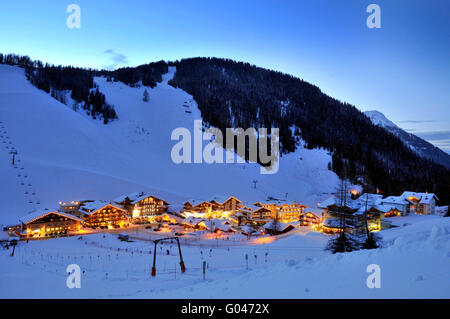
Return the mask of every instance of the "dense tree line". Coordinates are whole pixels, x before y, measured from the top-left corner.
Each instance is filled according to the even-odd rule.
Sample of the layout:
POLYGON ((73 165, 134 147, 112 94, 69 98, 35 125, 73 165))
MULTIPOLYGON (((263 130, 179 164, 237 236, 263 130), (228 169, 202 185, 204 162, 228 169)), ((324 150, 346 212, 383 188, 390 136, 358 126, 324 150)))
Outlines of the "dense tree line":
POLYGON ((352 182, 364 182, 366 191, 374 191, 378 189, 387 194, 399 194, 406 190, 435 192, 441 200, 439 204, 450 203, 450 172, 442 166, 419 156, 406 146, 399 138, 380 127, 375 125, 362 113, 352 105, 339 101, 324 94, 319 88, 293 76, 260 68, 249 64, 230 60, 213 58, 193 58, 174 62, 177 68, 176 76, 169 83, 175 87, 179 87, 191 94, 198 104, 205 122, 223 130, 228 127, 256 128, 263 127, 278 127, 280 131, 281 151, 285 153, 295 151, 298 137, 306 142, 308 148, 322 147, 330 151, 333 160, 330 168, 342 177, 345 170, 352 182))
POLYGON ((22 67, 38 65, 39 61, 33 61, 27 56, 18 55, 12 54, 2 55, 4 54, 0 53, 0 64, 15 65, 22 67))
POLYGON ((127 67, 116 69, 118 70, 110 71, 103 70, 98 73, 100 75, 106 76, 108 81, 119 81, 124 83, 132 87, 138 84, 137 83, 141 81, 142 85, 151 87, 151 88, 155 87, 157 83, 162 81, 162 74, 168 73, 168 65, 164 61, 161 61, 133 67, 127 67))
MULTIPOLYGON (((32 61, 29 57, 10 54, 5 56, 0 53, 0 64, 17 65, 24 68, 27 79, 36 87, 48 93, 53 97, 66 104, 65 91, 71 91, 70 97, 94 118, 102 118, 105 124, 112 120, 117 119, 117 115, 113 106, 106 103, 105 96, 96 87, 93 79, 96 74, 95 70, 78 68, 70 66, 56 66, 48 64, 44 64, 40 61, 32 61)), ((78 109, 76 105, 73 109, 78 109)))

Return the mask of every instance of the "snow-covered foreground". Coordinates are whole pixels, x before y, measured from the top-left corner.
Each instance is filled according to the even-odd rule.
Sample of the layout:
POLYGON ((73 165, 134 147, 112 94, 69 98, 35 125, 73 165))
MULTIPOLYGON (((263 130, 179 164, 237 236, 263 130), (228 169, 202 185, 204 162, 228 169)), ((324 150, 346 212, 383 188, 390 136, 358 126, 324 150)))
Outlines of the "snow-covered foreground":
POLYGON ((82 240, 74 237, 42 241, 21 242, 16 249, 14 258, 10 256, 11 250, 0 250, 0 298, 450 298, 450 218, 423 218, 414 223, 382 232, 385 247, 381 249, 332 255, 322 251, 328 237, 304 229, 267 244, 254 242, 238 245, 224 241, 206 241, 187 245, 182 241, 182 252, 187 268, 186 274, 180 274, 176 243, 167 243, 157 249, 157 276, 153 278, 149 274, 153 258, 153 246, 151 242, 121 242, 112 234, 83 236, 82 240), (73 263, 79 264, 83 272, 80 289, 69 289, 66 285, 66 266, 73 263), (369 289, 366 285, 367 274, 366 269, 369 264, 378 264, 381 268, 381 288, 369 289), (206 279, 202 280, 202 261, 207 261, 206 279), (248 270, 245 256, 248 255, 248 270))
POLYGON ((281 157, 278 174, 261 175, 259 166, 254 164, 176 164, 171 161, 171 149, 178 141, 171 141, 171 134, 174 129, 182 127, 193 131, 194 120, 201 119, 200 111, 191 96, 182 90, 171 87, 166 83, 175 73, 174 67, 154 89, 147 88, 150 101, 146 104, 142 99, 145 87, 132 88, 120 83, 108 82, 103 78, 95 78, 100 90, 105 94, 107 102, 115 106, 119 119, 105 126, 101 120, 94 120, 81 112, 73 112, 70 100, 67 106, 62 104, 43 91, 37 89, 26 80, 23 69, 0 64, 0 152, 0 200, 0 224, 9 225, 17 223, 18 218, 39 207, 54 209, 59 201, 87 199, 99 199, 110 200, 121 195, 137 191, 147 191, 173 204, 179 204, 190 198, 209 198, 214 195, 236 196, 246 203, 264 200, 269 196, 312 205, 325 199, 335 189, 338 177, 326 168, 331 159, 325 150, 309 150, 300 148, 297 152, 281 157), (16 166, 11 165, 11 147, 17 148, 16 166), (259 181, 255 190, 253 180, 259 181))

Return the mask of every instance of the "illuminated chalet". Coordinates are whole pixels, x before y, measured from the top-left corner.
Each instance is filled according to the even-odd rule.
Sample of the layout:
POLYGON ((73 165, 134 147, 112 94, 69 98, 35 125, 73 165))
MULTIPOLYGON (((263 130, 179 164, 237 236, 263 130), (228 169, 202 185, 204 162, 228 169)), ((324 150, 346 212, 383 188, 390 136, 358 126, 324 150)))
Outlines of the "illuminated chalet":
POLYGON ((129 223, 131 217, 128 212, 128 211, 122 208, 115 204, 101 201, 94 201, 90 202, 85 202, 79 211, 85 215, 84 220, 84 226, 92 228, 99 228, 106 229, 127 227, 129 223))
POLYGON ((59 236, 79 231, 82 225, 83 220, 77 217, 67 213, 55 211, 47 209, 42 209, 33 212, 20 218, 21 236, 29 237, 30 238, 59 236))
POLYGON ((241 201, 232 195, 228 197, 215 195, 208 200, 199 200, 193 199, 189 200, 184 203, 183 215, 186 217, 211 218, 216 218, 223 219, 228 218, 238 212, 241 205, 241 201))
POLYGON ((154 221, 156 217, 160 216, 167 212, 168 210, 169 203, 155 196, 142 192, 136 192, 130 194, 121 196, 115 199, 114 202, 120 205, 128 211, 128 213, 132 215, 133 221, 137 221, 148 222, 154 221))

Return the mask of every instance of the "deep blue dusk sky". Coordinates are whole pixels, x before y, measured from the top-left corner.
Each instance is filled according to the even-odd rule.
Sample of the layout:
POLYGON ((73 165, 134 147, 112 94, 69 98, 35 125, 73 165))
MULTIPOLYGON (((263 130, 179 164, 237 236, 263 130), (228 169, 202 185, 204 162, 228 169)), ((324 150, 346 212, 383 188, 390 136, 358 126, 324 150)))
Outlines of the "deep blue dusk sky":
POLYGON ((450 18, 450 2, 446 0, 421 1, 415 0, 356 0, 262 1, 245 0, 183 1, 77 1, 21 0, 20 2, 2 1, 0 8, 0 52, 23 54, 49 63, 98 68, 106 67, 133 66, 162 59, 169 60, 198 56, 212 56, 229 58, 292 74, 318 86, 327 94, 353 104, 361 110, 379 110, 398 125, 428 140, 450 153, 450 18), (366 8, 371 2, 381 6, 381 29, 368 29, 366 8), (81 7, 81 29, 68 29, 66 7, 73 2, 81 7))

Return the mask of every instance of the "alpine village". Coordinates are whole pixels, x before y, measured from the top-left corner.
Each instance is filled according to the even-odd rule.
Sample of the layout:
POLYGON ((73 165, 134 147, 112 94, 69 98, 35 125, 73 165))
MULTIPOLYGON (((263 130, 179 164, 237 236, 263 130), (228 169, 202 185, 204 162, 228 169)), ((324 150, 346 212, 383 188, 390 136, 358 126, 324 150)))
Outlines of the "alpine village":
POLYGON ((131 229, 142 228, 152 231, 164 233, 171 233, 177 236, 195 233, 209 238, 226 240, 236 235, 243 240, 281 235, 302 227, 307 227, 311 230, 328 234, 336 234, 344 231, 354 234, 369 232, 377 232, 395 226, 389 218, 414 214, 429 215, 437 214, 439 207, 435 205, 438 199, 434 193, 403 192, 400 196, 385 196, 381 194, 361 193, 353 189, 333 196, 313 207, 294 202, 288 203, 281 200, 269 200, 265 202, 246 203, 234 196, 214 196, 208 199, 190 199, 177 209, 165 200, 144 192, 137 192, 117 197, 111 201, 95 200, 80 200, 60 203, 58 209, 39 209, 21 217, 16 225, 5 227, 4 231, 18 240, 42 239, 102 232, 126 232, 131 229))

